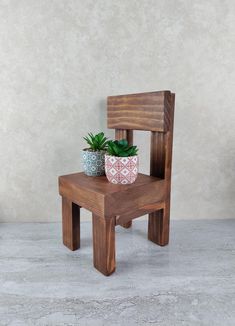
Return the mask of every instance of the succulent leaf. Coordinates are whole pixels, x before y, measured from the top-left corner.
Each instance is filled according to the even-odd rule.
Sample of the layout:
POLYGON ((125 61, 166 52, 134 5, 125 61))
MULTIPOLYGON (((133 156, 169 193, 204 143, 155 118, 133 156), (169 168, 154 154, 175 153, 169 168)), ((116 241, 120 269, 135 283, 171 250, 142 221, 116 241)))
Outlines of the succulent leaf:
POLYGON ((138 150, 137 146, 130 146, 128 145, 128 141, 125 139, 121 139, 123 140, 108 141, 108 146, 107 151, 109 155, 120 157, 124 157, 133 156, 137 155, 138 150))
POLYGON ((90 149, 94 151, 97 151, 106 150, 108 142, 106 137, 105 137, 103 132, 102 132, 95 135, 92 133, 88 133, 88 136, 82 138, 86 141, 89 146, 89 150, 90 149))

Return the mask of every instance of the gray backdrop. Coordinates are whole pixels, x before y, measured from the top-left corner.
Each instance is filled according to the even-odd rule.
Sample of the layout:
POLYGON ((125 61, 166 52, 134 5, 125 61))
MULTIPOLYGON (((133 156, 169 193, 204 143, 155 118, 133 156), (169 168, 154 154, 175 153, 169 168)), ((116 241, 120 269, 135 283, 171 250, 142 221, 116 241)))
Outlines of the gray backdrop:
MULTIPOLYGON (((60 199, 57 192, 57 176, 80 170, 80 149, 84 147, 82 137, 88 132, 106 131, 111 137, 114 133, 106 129, 105 103, 107 95, 170 89, 176 93, 176 105, 172 197, 172 218, 178 219, 221 218, 234 218, 235 204, 234 196, 235 130, 235 1, 227 0, 166 1, 158 0, 143 1, 125 0, 114 1, 106 0, 0 0, 0 180, 0 221, 54 221, 60 219, 60 199)), ((148 172, 149 134, 142 132, 135 132, 135 143, 140 146, 141 171, 148 172)))

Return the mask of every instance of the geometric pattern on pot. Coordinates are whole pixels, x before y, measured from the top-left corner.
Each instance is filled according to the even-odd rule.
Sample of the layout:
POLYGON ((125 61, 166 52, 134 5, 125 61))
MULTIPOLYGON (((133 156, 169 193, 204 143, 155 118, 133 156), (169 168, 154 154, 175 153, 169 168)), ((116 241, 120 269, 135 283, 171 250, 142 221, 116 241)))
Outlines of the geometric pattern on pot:
POLYGON ((137 154, 136 156, 122 157, 111 156, 106 154, 105 157, 105 169, 106 177, 108 178, 109 182, 116 184, 129 184, 134 183, 136 179, 138 174, 138 168, 139 160, 137 154))
POLYGON ((84 173, 89 176, 101 176, 105 174, 105 170, 104 166, 105 162, 105 159, 104 154, 105 156, 105 151, 96 151, 82 150, 82 161, 84 173))

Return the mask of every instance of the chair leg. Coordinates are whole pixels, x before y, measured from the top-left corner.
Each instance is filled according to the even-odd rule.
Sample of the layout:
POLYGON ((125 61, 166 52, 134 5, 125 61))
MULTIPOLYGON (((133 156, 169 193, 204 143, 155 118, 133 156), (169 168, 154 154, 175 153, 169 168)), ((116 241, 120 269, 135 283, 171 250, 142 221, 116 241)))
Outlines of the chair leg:
POLYGON ((93 238, 93 261, 94 267, 106 276, 108 276, 114 272, 116 267, 115 256, 115 218, 104 218, 94 214, 92 214, 93 238))
POLYGON ((125 228, 130 228, 132 225, 132 219, 131 221, 121 224, 122 227, 125 228))
POLYGON ((153 242, 161 246, 166 246, 169 242, 169 232, 170 212, 170 203, 168 200, 165 205, 165 208, 149 214, 148 225, 148 239, 153 242))
POLYGON ((62 196, 62 216, 63 240, 63 244, 73 251, 79 249, 80 247, 80 207, 66 198, 62 196))

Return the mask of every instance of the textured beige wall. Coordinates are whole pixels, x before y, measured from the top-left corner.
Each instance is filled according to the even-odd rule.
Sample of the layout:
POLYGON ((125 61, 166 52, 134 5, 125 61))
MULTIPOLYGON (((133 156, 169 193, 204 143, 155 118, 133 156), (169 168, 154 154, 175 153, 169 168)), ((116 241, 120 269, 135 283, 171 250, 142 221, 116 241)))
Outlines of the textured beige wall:
MULTIPOLYGON (((0 183, 0 221, 54 221, 60 219, 60 202, 57 192, 57 176, 80 170, 80 150, 84 145, 81 137, 89 131, 106 130, 105 111, 105 96, 127 93, 168 89, 176 92, 176 107, 173 174, 172 219, 211 218, 235 218, 234 182, 235 146, 235 2, 230 0, 195 0, 167 1, 157 0, 147 1, 121 0, 117 1, 103 0, 0 0, 0 183)), ((148 172, 148 135, 142 132, 136 132, 136 141, 141 149, 141 170, 148 172)), ((111 137, 113 131, 107 131, 111 137)))

